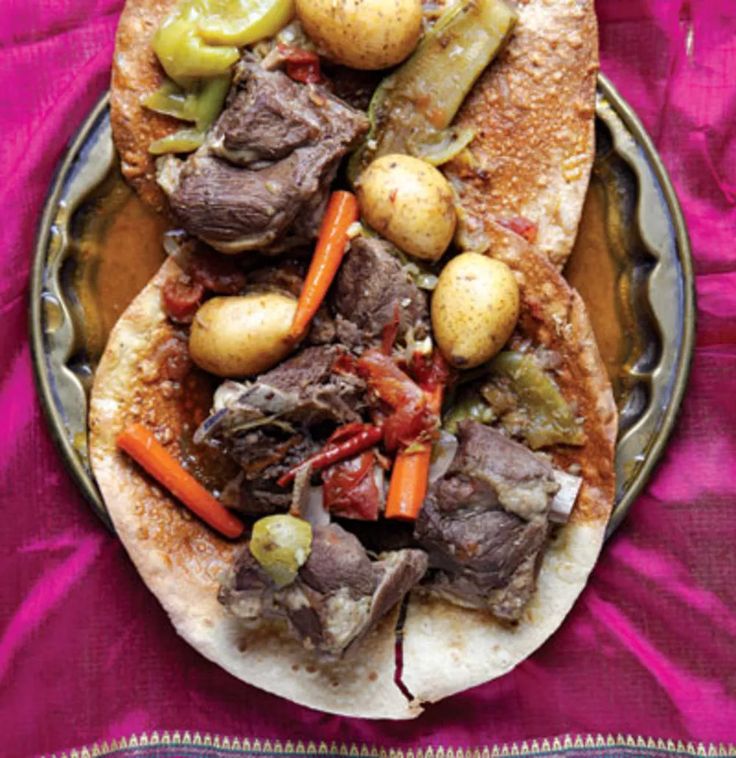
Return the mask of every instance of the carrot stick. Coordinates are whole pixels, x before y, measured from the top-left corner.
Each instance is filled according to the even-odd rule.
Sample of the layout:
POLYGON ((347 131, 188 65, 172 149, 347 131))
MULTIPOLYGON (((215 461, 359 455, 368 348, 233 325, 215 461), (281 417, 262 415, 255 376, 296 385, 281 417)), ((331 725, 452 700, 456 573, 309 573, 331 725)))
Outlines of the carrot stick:
POLYGON ((385 512, 386 518, 405 520, 416 520, 426 495, 431 455, 431 446, 426 444, 422 450, 411 452, 402 451, 396 457, 390 481, 385 512))
MULTIPOLYGON (((386 518, 405 520, 416 520, 425 498, 428 486, 428 480, 432 449, 430 444, 424 444, 420 450, 405 450, 398 453, 395 460, 388 491, 385 513, 386 518)), ((443 388, 440 384, 427 392, 428 406, 433 413, 439 414, 441 408, 443 388)))
POLYGON ((158 441, 150 431, 140 424, 135 423, 124 430, 117 438, 117 445, 139 464, 155 479, 205 522, 213 528, 229 538, 238 538, 242 533, 245 526, 233 515, 208 491, 192 476, 180 464, 158 441))
POLYGON ((310 322, 324 299, 341 263, 348 240, 348 229, 360 217, 357 199, 351 192, 337 191, 332 193, 321 225, 316 248, 300 296, 289 334, 289 338, 294 341, 301 339, 308 327, 310 322))

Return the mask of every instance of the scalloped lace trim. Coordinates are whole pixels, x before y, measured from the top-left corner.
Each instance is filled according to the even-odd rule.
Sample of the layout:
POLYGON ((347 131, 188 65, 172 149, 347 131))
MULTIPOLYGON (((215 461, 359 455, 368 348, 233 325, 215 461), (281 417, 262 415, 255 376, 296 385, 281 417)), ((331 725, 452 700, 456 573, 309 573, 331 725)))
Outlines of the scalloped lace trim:
POLYGON ((321 741, 300 741, 239 738, 186 731, 155 731, 117 740, 99 742, 89 746, 53 754, 47 754, 47 758, 95 758, 104 756, 131 757, 158 756, 162 758, 219 758, 223 756, 291 756, 298 758, 314 755, 331 757, 360 758, 501 758, 508 756, 598 756, 602 758, 634 757, 655 758, 660 755, 698 758, 702 756, 736 756, 736 744, 715 744, 626 735, 581 735, 515 742, 487 747, 468 748, 447 746, 432 746, 403 749, 386 746, 373 746, 321 741))

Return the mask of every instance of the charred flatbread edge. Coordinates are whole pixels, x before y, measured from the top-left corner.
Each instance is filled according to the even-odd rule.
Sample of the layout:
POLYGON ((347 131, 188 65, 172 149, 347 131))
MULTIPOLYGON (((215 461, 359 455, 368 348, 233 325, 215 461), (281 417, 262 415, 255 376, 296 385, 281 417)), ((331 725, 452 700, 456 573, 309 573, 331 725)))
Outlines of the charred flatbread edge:
POLYGON ((538 314, 542 307, 541 332, 563 349, 563 359, 576 361, 576 370, 570 378, 587 401, 586 433, 595 433, 596 443, 582 466, 588 475, 572 517, 543 557, 537 592, 518 626, 503 626, 484 613, 458 608, 439 600, 410 599, 403 640, 403 681, 415 698, 409 702, 394 682, 396 609, 339 663, 325 663, 307 651, 280 628, 268 625, 254 632, 245 632, 216 600, 218 580, 231 559, 234 548, 191 517, 115 448, 115 437, 129 421, 143 419, 155 426, 182 427, 187 411, 181 401, 160 397, 158 384, 140 381, 154 346, 174 332, 161 309, 160 289, 167 277, 177 272, 176 264, 169 259, 117 323, 97 371, 90 405, 90 450, 94 472, 118 534, 140 574, 169 615, 178 633, 203 655, 243 681, 306 706, 338 714, 368 718, 406 719, 418 716, 425 704, 499 676, 529 656, 561 623, 586 583, 602 543, 614 491, 613 453, 616 430, 616 408, 583 303, 548 261, 525 250, 514 250, 512 239, 503 257, 517 270, 525 303, 533 302, 538 314))

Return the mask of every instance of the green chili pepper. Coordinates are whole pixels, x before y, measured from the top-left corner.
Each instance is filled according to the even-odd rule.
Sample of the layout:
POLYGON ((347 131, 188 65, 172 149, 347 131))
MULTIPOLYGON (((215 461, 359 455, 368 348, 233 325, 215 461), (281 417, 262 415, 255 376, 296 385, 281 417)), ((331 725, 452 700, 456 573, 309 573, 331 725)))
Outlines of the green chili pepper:
MULTIPOLYGON (((584 432, 571 407, 564 398, 552 377, 539 366, 531 355, 512 351, 507 351, 499 354, 490 364, 490 375, 505 378, 504 388, 512 392, 516 397, 519 409, 523 412, 526 421, 521 425, 523 436, 533 450, 556 444, 581 445, 585 442, 584 432)), ((492 406, 494 394, 492 385, 481 389, 481 392, 492 406)))
POLYGON ((204 41, 213 45, 233 45, 240 47, 250 44, 274 35, 291 20, 294 14, 294 0, 206 0, 204 4, 206 8, 197 23, 197 31, 204 41))
POLYGON ((202 145, 204 140, 204 134, 199 131, 191 129, 184 129, 152 142, 149 146, 149 153, 156 155, 160 155, 168 153, 185 153, 192 152, 202 145))
POLYGON ((207 44, 197 33, 198 14, 188 5, 168 17, 156 32, 153 44, 154 50, 168 76, 182 87, 191 86, 194 80, 205 77, 216 77, 227 73, 240 56, 238 48, 234 46, 219 47, 207 44))
POLYGON ((516 21, 516 15, 503 0, 462 0, 446 10, 427 34, 409 60, 382 82, 373 97, 369 111, 371 130, 362 148, 354 156, 349 170, 353 181, 373 159, 388 153, 410 154, 437 165, 446 162, 464 149, 474 137, 473 131, 453 128, 451 124, 470 89, 503 45, 516 21))

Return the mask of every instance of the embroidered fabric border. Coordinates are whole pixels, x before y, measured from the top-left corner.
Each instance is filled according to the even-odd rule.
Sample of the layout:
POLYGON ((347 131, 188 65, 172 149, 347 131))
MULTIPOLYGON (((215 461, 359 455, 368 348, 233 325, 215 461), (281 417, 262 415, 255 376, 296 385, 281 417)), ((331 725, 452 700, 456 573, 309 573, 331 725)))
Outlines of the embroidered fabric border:
POLYGON ((432 746, 402 749, 385 746, 372 746, 319 741, 297 742, 279 740, 239 738, 185 731, 155 731, 149 734, 141 734, 48 755, 43 758, 99 758, 112 755, 117 758, 144 758, 148 756, 159 758, 220 758, 224 756, 247 756, 293 758, 316 755, 332 758, 473 758, 504 758, 508 756, 565 756, 569 758, 656 758, 660 756, 698 757, 703 756, 736 756, 736 744, 710 744, 628 735, 574 735, 473 748, 432 746))

